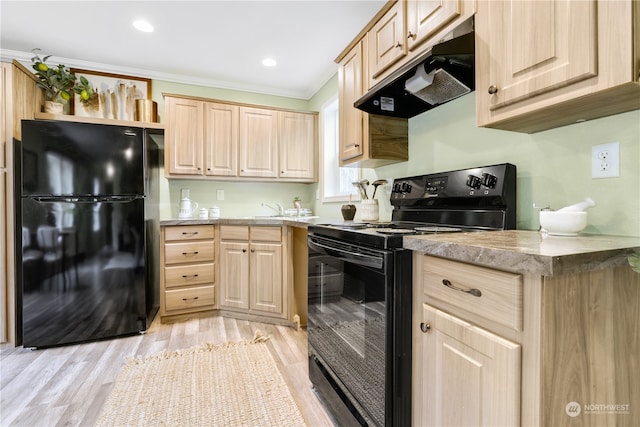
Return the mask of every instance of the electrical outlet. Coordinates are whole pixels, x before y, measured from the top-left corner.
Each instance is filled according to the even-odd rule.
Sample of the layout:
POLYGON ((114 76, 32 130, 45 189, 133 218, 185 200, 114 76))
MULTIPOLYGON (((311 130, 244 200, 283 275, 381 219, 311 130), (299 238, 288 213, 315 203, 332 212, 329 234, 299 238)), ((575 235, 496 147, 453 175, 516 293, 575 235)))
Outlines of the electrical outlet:
POLYGON ((619 172, 620 155, 619 150, 619 142, 615 142, 611 143, 598 145, 592 147, 592 178, 598 178, 619 177, 619 172))
POLYGON ((217 200, 220 201, 224 201, 225 197, 225 193, 223 189, 218 189, 216 195, 217 200))

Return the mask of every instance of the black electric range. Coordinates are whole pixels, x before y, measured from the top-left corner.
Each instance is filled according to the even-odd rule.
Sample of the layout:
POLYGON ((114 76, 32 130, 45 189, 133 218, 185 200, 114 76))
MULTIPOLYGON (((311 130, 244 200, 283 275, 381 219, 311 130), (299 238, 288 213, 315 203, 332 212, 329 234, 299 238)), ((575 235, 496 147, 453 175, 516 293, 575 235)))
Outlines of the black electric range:
POLYGON ((308 314, 309 374, 315 391, 340 426, 381 426, 408 427, 411 423, 411 350, 412 260, 411 251, 401 248, 404 236, 422 233, 442 233, 513 229, 516 222, 516 166, 507 163, 496 165, 403 178, 394 180, 390 200, 393 207, 391 221, 370 223, 346 221, 330 224, 310 225, 308 229, 308 314))

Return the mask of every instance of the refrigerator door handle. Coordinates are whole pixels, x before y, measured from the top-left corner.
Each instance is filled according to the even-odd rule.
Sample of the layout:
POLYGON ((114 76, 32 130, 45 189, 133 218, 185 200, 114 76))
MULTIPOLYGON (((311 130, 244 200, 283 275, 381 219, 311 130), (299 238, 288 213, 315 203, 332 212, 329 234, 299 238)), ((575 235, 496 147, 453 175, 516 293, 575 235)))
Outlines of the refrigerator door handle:
POLYGON ((34 196, 30 198, 38 202, 56 202, 79 203, 94 203, 98 202, 117 203, 125 203, 144 198, 144 195, 135 195, 133 196, 79 196, 74 197, 54 196, 34 196))

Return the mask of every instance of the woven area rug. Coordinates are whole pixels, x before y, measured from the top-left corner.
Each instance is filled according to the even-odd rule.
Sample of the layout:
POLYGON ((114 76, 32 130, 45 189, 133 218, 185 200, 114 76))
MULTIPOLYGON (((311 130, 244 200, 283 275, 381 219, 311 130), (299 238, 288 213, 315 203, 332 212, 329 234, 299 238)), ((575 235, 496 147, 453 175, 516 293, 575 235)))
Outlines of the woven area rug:
POLYGON ((130 359, 119 374, 113 389, 100 413, 96 426, 305 426, 304 421, 295 402, 270 353, 266 343, 269 338, 258 332, 252 341, 231 342, 220 345, 207 344, 189 349, 130 359))

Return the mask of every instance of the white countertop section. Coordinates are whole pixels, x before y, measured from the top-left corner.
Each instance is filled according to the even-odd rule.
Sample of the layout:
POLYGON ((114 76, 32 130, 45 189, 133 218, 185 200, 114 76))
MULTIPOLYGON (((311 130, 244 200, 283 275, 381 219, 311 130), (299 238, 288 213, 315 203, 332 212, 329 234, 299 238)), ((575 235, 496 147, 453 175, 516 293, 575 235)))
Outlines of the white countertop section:
POLYGON ((627 256, 636 251, 640 252, 640 237, 629 237, 598 235, 581 235, 573 237, 561 236, 544 236, 536 231, 507 230, 502 231, 471 232, 404 236, 403 241, 404 248, 436 256, 522 273, 530 273, 548 276, 595 270, 628 264, 627 256))

